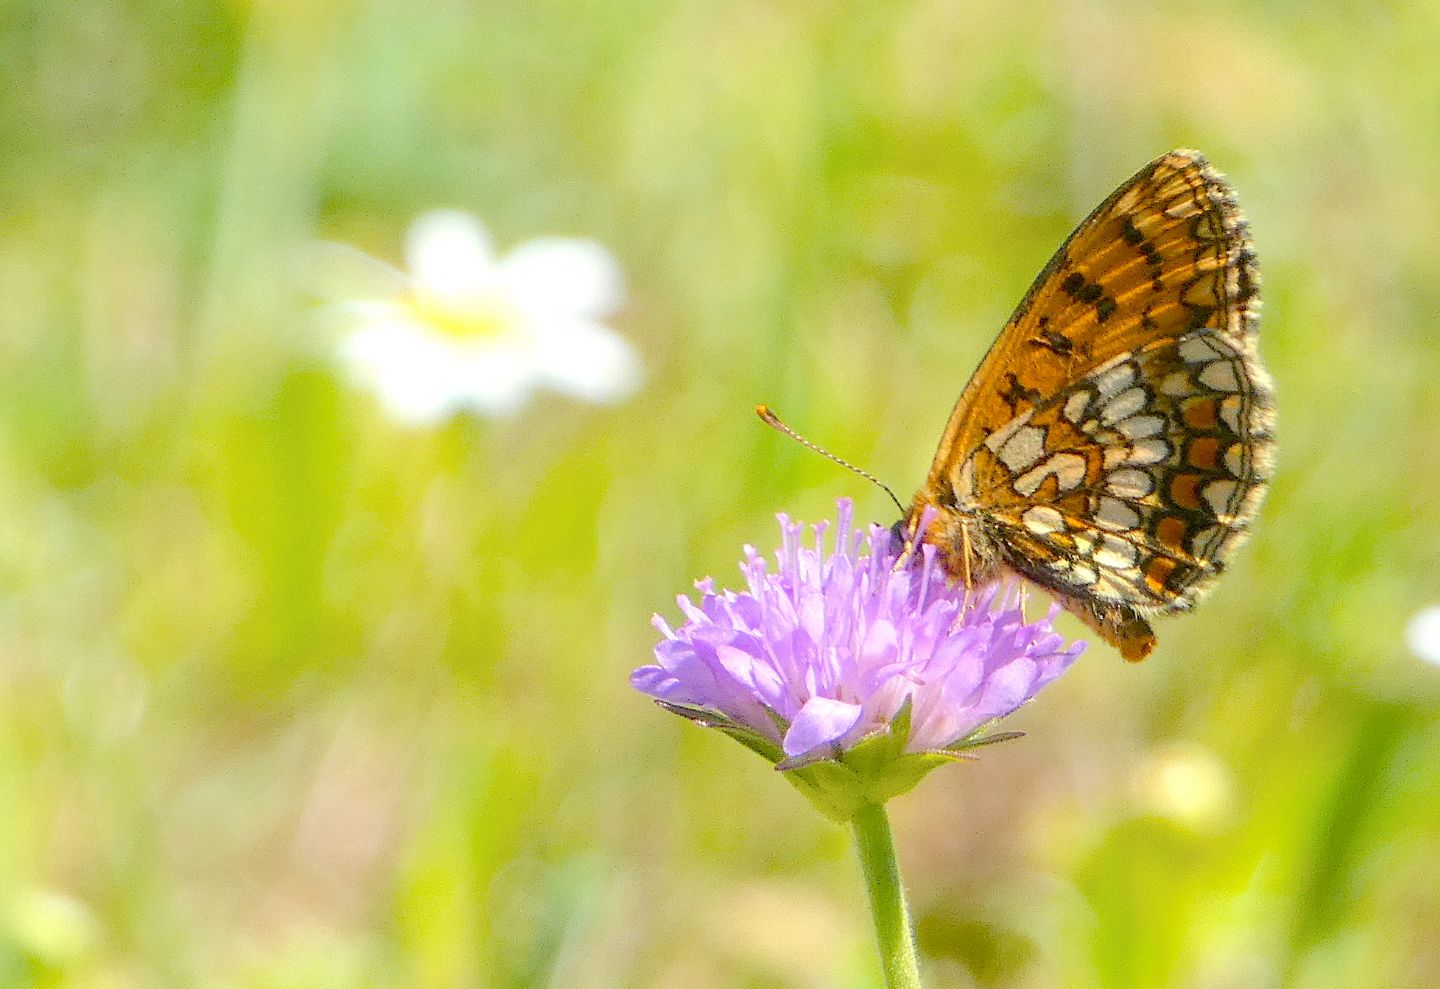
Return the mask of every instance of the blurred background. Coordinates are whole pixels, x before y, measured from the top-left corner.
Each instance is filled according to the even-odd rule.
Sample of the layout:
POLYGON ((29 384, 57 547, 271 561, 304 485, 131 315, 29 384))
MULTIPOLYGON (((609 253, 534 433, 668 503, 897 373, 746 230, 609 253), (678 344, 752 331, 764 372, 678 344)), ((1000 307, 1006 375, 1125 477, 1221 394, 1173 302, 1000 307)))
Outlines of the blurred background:
POLYGON ((0 12, 0 987, 871 987, 880 977, 850 841, 748 751, 659 711, 626 684, 657 639, 648 620, 705 573, 733 583, 742 542, 774 547, 776 510, 819 519, 850 494, 865 518, 893 521, 885 495, 759 425, 750 406, 770 401, 800 430, 907 491, 920 482, 955 396, 1030 280, 1078 219, 1140 165, 1173 146, 1198 146, 1233 180, 1253 226, 1264 277, 1263 354, 1279 385, 1279 471, 1253 538, 1197 614, 1161 623, 1156 655, 1132 668, 1101 644, 1014 722, 1029 735, 934 776, 891 808, 931 986, 1107 989, 1440 986, 1440 672, 1406 648, 1406 622, 1440 598, 1440 240, 1440 7, 1429 3, 1119 3, 926 0, 891 4, 330 0, 11 0, 0 12), (473 211, 504 248, 546 233, 597 239, 626 269, 629 302, 610 322, 644 362, 645 386, 627 402, 599 406, 543 392, 516 415, 407 426, 346 377, 295 271, 296 252, 320 237, 399 263, 409 221, 435 206, 473 211))

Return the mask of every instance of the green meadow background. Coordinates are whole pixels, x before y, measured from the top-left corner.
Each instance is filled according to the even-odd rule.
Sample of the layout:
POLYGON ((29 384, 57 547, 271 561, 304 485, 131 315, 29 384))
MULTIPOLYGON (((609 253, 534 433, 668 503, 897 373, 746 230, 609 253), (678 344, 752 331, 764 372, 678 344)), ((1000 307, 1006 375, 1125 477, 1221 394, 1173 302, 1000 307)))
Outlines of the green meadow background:
POLYGON ((742 543, 776 544, 775 511, 821 519, 844 494, 876 522, 894 519, 885 495, 760 426, 750 406, 769 401, 798 428, 907 491, 920 481, 957 392, 1032 277, 1078 218, 1136 168, 1172 146, 1198 146, 1233 180, 1252 223, 1265 281, 1262 350, 1279 388, 1279 472, 1253 537, 1204 608, 1159 626, 1160 649, 1136 668, 1099 644, 1013 724, 1028 736, 937 774, 891 807, 930 987, 957 989, 1434 989, 1440 978, 1440 674, 1407 652, 1405 622, 1440 595, 1440 7, 1427 3, 811 2, 487 2, 379 0, 9 0, 0 19, 0 985, 89 989, 451 987, 873 988, 880 976, 849 838, 742 747, 662 713, 626 684, 655 644, 649 617, 706 573, 731 584, 742 543), (596 237, 617 253, 629 276, 629 304, 612 323, 643 354, 647 386, 613 408, 542 396, 515 418, 406 429, 342 376, 294 260, 315 237, 343 241, 395 262, 411 218, 441 205, 474 211, 505 247, 544 233, 596 237))

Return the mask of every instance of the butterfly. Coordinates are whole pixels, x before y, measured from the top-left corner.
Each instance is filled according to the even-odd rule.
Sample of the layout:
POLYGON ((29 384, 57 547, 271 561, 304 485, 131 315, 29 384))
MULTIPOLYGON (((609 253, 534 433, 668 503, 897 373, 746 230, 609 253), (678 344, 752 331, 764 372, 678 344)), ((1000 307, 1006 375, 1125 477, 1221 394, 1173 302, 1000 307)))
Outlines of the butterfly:
POLYGON ((1037 277, 958 399, 929 472, 897 530, 913 539, 921 529, 947 572, 971 587, 1011 572, 1042 587, 1131 661, 1144 659, 1156 645, 1149 617, 1187 610, 1211 587, 1253 521, 1272 470, 1274 409, 1270 379, 1257 354, 1258 268, 1246 222, 1227 181, 1195 150, 1175 150, 1146 165, 1083 220, 1037 277))

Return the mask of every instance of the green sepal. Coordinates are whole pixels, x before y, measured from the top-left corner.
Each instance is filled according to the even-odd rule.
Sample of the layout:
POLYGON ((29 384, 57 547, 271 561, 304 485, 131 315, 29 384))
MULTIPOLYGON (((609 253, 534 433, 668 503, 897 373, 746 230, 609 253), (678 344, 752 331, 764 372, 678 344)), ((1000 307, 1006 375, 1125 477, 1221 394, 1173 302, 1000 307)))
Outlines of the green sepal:
POLYGON ((985 736, 977 737, 973 734, 946 747, 946 751, 954 753, 963 753, 973 749, 1013 740, 1024 737, 1025 733, 1020 731, 1004 731, 985 736))
POLYGON ((1001 721, 1004 716, 1000 716, 989 720, 978 725, 963 737, 945 747, 945 751, 960 752, 1022 737, 1025 733, 1016 731, 1007 731, 985 734, 989 729, 1001 721))
POLYGON ((771 763, 776 763, 785 757, 783 751, 775 741, 747 726, 735 721, 722 713, 712 709, 656 699, 655 703, 666 710, 685 718, 703 727, 714 728, 726 734, 771 763))
POLYGON ((888 735, 870 737, 837 759, 827 759, 784 770, 785 778, 810 800, 822 814, 840 823, 847 823, 867 804, 882 805, 890 799, 909 791, 927 774, 934 769, 962 758, 960 754, 941 751, 904 754, 888 760, 876 760, 874 754, 890 745, 888 735))

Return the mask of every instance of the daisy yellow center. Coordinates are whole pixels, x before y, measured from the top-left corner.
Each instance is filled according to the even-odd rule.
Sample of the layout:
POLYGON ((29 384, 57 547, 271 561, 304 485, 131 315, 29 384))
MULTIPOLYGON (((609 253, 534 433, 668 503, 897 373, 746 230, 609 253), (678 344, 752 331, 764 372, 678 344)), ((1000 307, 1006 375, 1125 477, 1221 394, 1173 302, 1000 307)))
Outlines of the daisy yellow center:
POLYGON ((519 323, 518 313, 504 300, 497 297, 482 297, 463 301, 430 297, 420 294, 412 294, 404 303, 417 321, 448 337, 466 341, 494 340, 514 333, 519 323))

